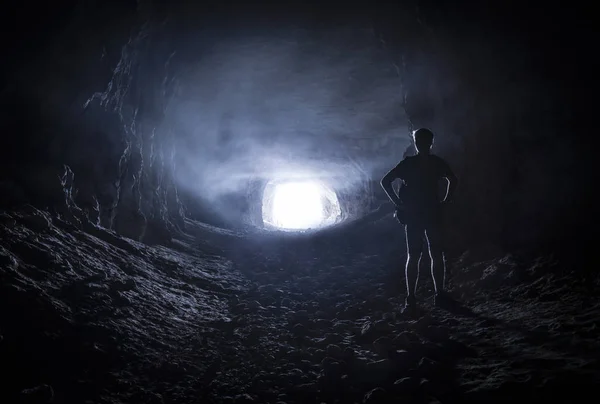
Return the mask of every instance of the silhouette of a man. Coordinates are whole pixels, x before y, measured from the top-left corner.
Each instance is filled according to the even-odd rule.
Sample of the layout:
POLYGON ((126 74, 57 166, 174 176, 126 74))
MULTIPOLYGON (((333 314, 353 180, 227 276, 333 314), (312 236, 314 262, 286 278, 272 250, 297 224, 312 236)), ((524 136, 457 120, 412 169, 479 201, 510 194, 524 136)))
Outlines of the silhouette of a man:
POLYGON ((457 183, 457 179, 447 163, 440 157, 433 155, 430 151, 433 144, 434 134, 428 129, 422 128, 413 132, 413 138, 417 152, 416 155, 406 157, 381 179, 381 185, 396 208, 396 213, 405 226, 407 246, 406 278, 407 296, 404 309, 414 309, 416 304, 415 293, 418 279, 419 263, 423 248, 423 239, 426 239, 431 260, 431 271, 435 292, 435 304, 440 306, 449 300, 444 292, 445 270, 442 241, 442 204, 451 202, 457 183), (438 194, 439 185, 441 179, 447 179, 447 184, 444 197, 440 198, 438 194), (396 179, 402 180, 401 195, 397 195, 392 185, 396 179))

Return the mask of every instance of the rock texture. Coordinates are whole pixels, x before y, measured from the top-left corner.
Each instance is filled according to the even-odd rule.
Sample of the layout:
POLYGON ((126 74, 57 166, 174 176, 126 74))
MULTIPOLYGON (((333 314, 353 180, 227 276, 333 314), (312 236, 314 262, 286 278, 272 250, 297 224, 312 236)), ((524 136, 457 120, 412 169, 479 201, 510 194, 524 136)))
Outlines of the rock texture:
POLYGON ((483 259, 474 251, 453 262, 450 288, 460 304, 448 310, 431 307, 431 285, 423 268, 420 285, 420 312, 412 318, 399 313, 403 297, 401 268, 402 252, 396 240, 356 249, 351 232, 314 243, 308 238, 270 240, 233 233, 188 221, 188 233, 173 241, 170 247, 144 245, 91 224, 83 231, 64 220, 32 207, 0 215, 0 336, 0 366, 4 379, 0 393, 3 402, 54 403, 243 403, 267 403, 504 402, 511 400, 566 402, 591 393, 599 381, 600 304, 593 297, 600 289, 599 278, 582 281, 551 255, 503 254, 483 259))

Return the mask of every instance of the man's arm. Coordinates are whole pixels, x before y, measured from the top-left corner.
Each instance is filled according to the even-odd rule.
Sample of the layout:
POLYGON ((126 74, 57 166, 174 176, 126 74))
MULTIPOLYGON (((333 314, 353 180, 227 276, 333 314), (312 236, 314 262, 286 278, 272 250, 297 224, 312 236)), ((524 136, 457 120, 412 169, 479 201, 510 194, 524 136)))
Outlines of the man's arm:
POLYGON ((444 196, 443 202, 448 202, 452 201, 456 188, 458 184, 458 180, 456 176, 450 168, 448 164, 444 160, 443 165, 443 176, 447 181, 448 183, 445 198, 444 196))
POLYGON ((399 165, 393 169, 386 174, 382 179, 380 183, 382 187, 386 193, 388 197, 397 208, 402 204, 401 200, 394 190, 392 185, 394 180, 399 179, 398 170, 399 165))

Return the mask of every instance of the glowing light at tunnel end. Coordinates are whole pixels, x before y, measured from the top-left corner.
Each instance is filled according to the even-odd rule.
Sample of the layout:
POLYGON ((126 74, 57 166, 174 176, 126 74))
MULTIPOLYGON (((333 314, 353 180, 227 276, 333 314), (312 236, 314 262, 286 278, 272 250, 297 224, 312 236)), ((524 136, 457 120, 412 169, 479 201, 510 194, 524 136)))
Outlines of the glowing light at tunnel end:
POLYGON ((296 181, 276 182, 267 185, 263 199, 263 221, 268 228, 290 231, 300 231, 312 229, 319 229, 336 223, 341 214, 339 202, 335 191, 320 181, 308 180, 294 180, 296 181))

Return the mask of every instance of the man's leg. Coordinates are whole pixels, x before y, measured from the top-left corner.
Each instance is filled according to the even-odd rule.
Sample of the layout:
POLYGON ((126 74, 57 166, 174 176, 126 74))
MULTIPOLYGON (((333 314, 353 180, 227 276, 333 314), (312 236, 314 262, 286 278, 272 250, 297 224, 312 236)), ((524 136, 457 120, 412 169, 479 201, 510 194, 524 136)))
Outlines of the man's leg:
POLYGON ((407 224, 405 227, 406 240, 407 244, 407 260, 405 269, 407 292, 407 304, 414 303, 415 299, 415 293, 418 280, 419 270, 419 263, 422 251, 424 232, 423 226, 415 224, 407 224))
POLYGON ((437 224, 427 227, 426 234, 429 249, 429 253, 431 260, 431 272, 434 284, 435 293, 438 294, 443 292, 445 288, 445 272, 446 274, 445 261, 443 251, 443 234, 441 226, 437 224))

